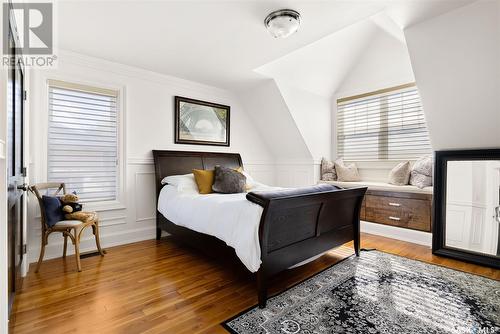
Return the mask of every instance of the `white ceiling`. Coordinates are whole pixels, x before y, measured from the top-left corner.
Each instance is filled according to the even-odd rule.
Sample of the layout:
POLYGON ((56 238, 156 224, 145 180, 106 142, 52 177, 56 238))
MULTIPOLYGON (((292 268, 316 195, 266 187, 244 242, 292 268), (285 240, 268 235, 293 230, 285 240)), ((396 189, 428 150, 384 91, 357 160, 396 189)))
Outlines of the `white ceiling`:
POLYGON ((363 51, 373 38, 380 30, 374 22, 368 19, 349 26, 337 32, 308 45, 256 69, 255 71, 283 83, 300 88, 306 91, 326 97, 330 97, 339 87, 346 76, 362 55, 363 51))
POLYGON ((368 1, 78 1, 63 1, 57 3, 56 12, 57 41, 60 48, 100 58, 229 89, 242 89, 254 84, 263 77, 253 70, 336 32, 350 25, 382 12, 387 13, 402 27, 453 9, 472 1, 468 0, 430 0, 382 1, 372 0, 368 1), (298 33, 286 39, 274 39, 265 30, 263 20, 269 12, 283 8, 293 8, 302 14, 302 26, 298 33))

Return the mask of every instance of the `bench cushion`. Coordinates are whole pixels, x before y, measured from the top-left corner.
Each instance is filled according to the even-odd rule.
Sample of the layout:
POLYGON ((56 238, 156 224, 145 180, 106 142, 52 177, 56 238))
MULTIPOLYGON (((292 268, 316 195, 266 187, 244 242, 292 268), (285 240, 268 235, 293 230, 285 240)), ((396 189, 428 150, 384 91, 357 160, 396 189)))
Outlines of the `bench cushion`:
POLYGON ((333 185, 344 188, 348 188, 364 186, 368 187, 369 190, 395 191, 400 192, 422 193, 427 194, 433 194, 433 187, 425 187, 421 189, 415 186, 409 185, 400 186, 382 182, 366 181, 347 182, 337 181, 320 181, 321 184, 328 184, 333 185))

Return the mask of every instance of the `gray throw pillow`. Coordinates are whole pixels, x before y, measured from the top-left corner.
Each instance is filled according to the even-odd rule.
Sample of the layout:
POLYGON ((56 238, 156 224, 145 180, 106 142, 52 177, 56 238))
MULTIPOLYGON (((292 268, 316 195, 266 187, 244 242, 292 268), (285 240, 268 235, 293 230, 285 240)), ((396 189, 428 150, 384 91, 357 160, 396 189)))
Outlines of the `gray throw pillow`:
POLYGON ((433 171, 433 162, 431 157, 430 156, 426 156, 419 158, 414 164, 411 171, 414 171, 420 174, 426 175, 427 176, 432 177, 433 171))
POLYGON ((399 185, 407 185, 409 181, 410 175, 410 163, 411 162, 407 161, 406 162, 402 162, 400 163, 390 171, 389 176, 389 182, 390 184, 399 185))
POLYGON ((410 180, 410 184, 416 186, 421 189, 425 187, 431 186, 433 185, 432 178, 433 177, 429 176, 419 173, 415 171, 411 171, 410 180))
POLYGON ((227 193, 225 194, 234 193, 241 193, 246 191, 246 177, 241 173, 233 169, 220 166, 215 166, 214 184, 212 186, 212 191, 219 193, 227 193))
POLYGON ((322 181, 336 181, 337 179, 336 174, 332 173, 324 173, 321 178, 322 181))
POLYGON ((321 163, 321 180, 328 181, 333 181, 337 180, 337 174, 335 168, 334 162, 327 160, 324 158, 322 158, 321 163))

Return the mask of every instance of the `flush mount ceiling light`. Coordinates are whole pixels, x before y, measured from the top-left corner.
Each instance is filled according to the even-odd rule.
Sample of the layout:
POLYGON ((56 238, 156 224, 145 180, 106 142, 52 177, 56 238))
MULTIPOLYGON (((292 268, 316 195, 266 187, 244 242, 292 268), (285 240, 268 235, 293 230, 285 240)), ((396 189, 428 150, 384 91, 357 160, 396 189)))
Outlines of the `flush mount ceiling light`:
POLYGON ((301 21, 300 14, 296 11, 289 9, 281 9, 283 10, 278 10, 271 13, 267 16, 264 22, 266 27, 271 35, 276 38, 285 38, 296 32, 299 29, 301 21))

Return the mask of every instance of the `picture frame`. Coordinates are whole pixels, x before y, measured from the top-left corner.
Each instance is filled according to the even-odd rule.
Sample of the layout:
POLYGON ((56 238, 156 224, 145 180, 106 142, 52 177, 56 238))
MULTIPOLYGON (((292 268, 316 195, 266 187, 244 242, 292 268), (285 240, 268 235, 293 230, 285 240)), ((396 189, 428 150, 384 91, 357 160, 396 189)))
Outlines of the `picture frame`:
POLYGON ((199 100, 179 96, 175 96, 174 100, 175 108, 175 117, 174 121, 175 127, 175 144, 205 145, 220 146, 230 146, 230 106, 199 100))

